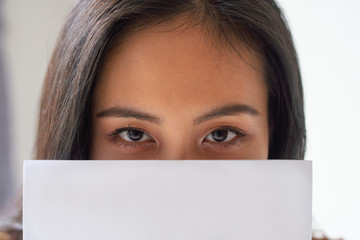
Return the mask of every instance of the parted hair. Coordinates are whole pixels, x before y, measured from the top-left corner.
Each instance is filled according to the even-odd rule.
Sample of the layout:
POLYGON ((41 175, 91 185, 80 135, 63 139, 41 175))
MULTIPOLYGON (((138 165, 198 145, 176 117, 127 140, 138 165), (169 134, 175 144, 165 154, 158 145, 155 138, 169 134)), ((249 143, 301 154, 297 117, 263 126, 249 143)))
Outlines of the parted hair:
POLYGON ((234 49, 236 44, 240 42, 261 53, 265 68, 266 83, 268 90, 268 107, 270 128, 269 151, 268 159, 304 159, 306 138, 302 82, 297 55, 290 32, 281 10, 274 0, 118 0, 80 0, 75 4, 64 25, 54 50, 46 75, 42 93, 35 159, 89 159, 89 143, 91 136, 92 97, 104 58, 114 39, 149 26, 169 22, 178 17, 184 17, 186 24, 201 25, 209 37, 217 37, 234 49))

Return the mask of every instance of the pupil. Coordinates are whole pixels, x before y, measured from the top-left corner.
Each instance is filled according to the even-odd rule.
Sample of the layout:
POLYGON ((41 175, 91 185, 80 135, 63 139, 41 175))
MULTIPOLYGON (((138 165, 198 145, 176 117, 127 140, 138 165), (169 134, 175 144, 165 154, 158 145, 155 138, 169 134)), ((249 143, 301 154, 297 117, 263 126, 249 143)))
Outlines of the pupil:
POLYGON ((141 139, 142 138, 144 133, 140 131, 136 130, 128 130, 128 137, 133 141, 137 141, 141 139))
POLYGON ((226 139, 228 134, 227 135, 227 130, 217 130, 213 132, 212 131, 212 136, 215 141, 220 142, 225 140, 226 139))

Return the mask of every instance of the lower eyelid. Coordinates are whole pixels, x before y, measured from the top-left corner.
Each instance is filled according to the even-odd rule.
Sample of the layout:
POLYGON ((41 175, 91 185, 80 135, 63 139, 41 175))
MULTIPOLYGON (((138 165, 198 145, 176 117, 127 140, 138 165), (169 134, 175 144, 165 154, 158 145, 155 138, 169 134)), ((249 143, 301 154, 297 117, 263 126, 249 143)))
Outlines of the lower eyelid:
POLYGON ((125 140, 118 136, 113 136, 111 139, 111 141, 112 143, 120 146, 125 149, 129 147, 133 148, 140 147, 144 145, 146 145, 151 144, 156 142, 152 139, 141 142, 129 142, 125 140))
POLYGON ((239 141, 241 141, 244 136, 242 135, 236 134, 236 136, 231 140, 226 142, 222 142, 208 141, 207 139, 206 143, 207 142, 214 145, 221 145, 230 144, 230 145, 234 144, 239 141))
MULTIPOLYGON (((130 125, 118 128, 110 134, 109 135, 109 136, 114 144, 117 144, 124 148, 133 147, 131 148, 139 147, 152 143, 157 143, 153 137, 141 128, 130 126, 128 126, 130 125), (118 135, 122 132, 123 132, 128 130, 137 130, 142 132, 147 135, 149 139, 139 142, 133 142, 127 141, 118 135)), ((207 143, 204 145, 209 145, 214 146, 220 148, 229 148, 235 145, 238 145, 239 141, 240 143, 246 135, 242 130, 232 127, 222 126, 224 127, 219 127, 211 131, 207 136, 213 132, 213 131, 220 130, 226 130, 235 133, 236 135, 233 139, 227 142, 223 142, 205 141, 207 143)))

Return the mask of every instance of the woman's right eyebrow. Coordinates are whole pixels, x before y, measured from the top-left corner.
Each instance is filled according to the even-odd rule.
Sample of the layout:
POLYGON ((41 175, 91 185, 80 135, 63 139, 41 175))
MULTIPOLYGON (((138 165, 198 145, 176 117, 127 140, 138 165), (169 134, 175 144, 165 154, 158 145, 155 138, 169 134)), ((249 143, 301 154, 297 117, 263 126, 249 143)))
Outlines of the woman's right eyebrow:
MULTIPOLYGON (((242 114, 246 114, 250 116, 255 117, 259 115, 259 112, 254 108, 248 105, 244 104, 228 104, 223 106, 218 107, 199 117, 194 120, 194 125, 197 125, 212 119, 218 118, 226 116, 233 116, 242 114)), ((127 118, 134 118, 147 121, 161 125, 162 121, 159 117, 142 111, 137 109, 126 107, 122 107, 116 106, 102 111, 95 115, 100 118, 105 117, 113 117, 118 118, 122 117, 127 118)))
POLYGON ((123 117, 140 119, 141 120, 145 120, 153 123, 160 124, 162 123, 162 120, 158 117, 142 111, 126 107, 122 107, 117 106, 110 108, 100 112, 95 116, 102 118, 103 117, 114 117, 118 118, 123 117))

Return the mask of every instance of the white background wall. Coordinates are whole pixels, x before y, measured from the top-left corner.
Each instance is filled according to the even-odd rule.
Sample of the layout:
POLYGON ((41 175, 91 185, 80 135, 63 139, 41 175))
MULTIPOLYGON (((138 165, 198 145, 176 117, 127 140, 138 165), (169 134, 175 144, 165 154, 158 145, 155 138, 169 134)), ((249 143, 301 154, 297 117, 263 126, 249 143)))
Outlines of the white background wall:
MULTIPOLYGON (((313 214, 319 226, 325 230, 330 237, 343 237, 347 240, 360 240, 360 159, 359 155, 360 143, 360 16, 360 3, 356 0, 345 0, 341 1, 329 0, 278 0, 285 12, 294 36, 300 59, 305 90, 306 114, 308 137, 308 149, 306 157, 314 162, 314 181, 313 214)), ((12 132, 12 140, 15 173, 18 187, 21 183, 22 160, 31 158, 34 141, 39 98, 42 82, 53 45, 63 19, 71 5, 71 0, 8 0, 4 3, 6 18, 6 45, 10 84, 12 132)))
POLYGON ((329 0, 279 0, 288 18, 295 40, 301 64, 305 90, 306 119, 308 135, 308 149, 306 158, 313 160, 314 168, 313 201, 313 214, 318 223, 322 227, 333 237, 341 236, 348 240, 360 240, 360 159, 359 155, 360 143, 360 8, 360 2, 356 0, 345 0, 341 1, 329 0))
POLYGON ((5 17, 4 21, 5 23, 4 29, 6 54, 5 58, 7 69, 7 76, 10 100, 11 121, 11 133, 12 153, 14 160, 14 172, 16 177, 17 186, 21 184, 22 166, 22 160, 32 158, 33 149, 37 124, 38 107, 42 83, 46 71, 47 63, 51 56, 51 52, 59 31, 66 15, 72 4, 72 0, 33 0, 29 1, 19 0, 5 0, 3 5, 5 17))

